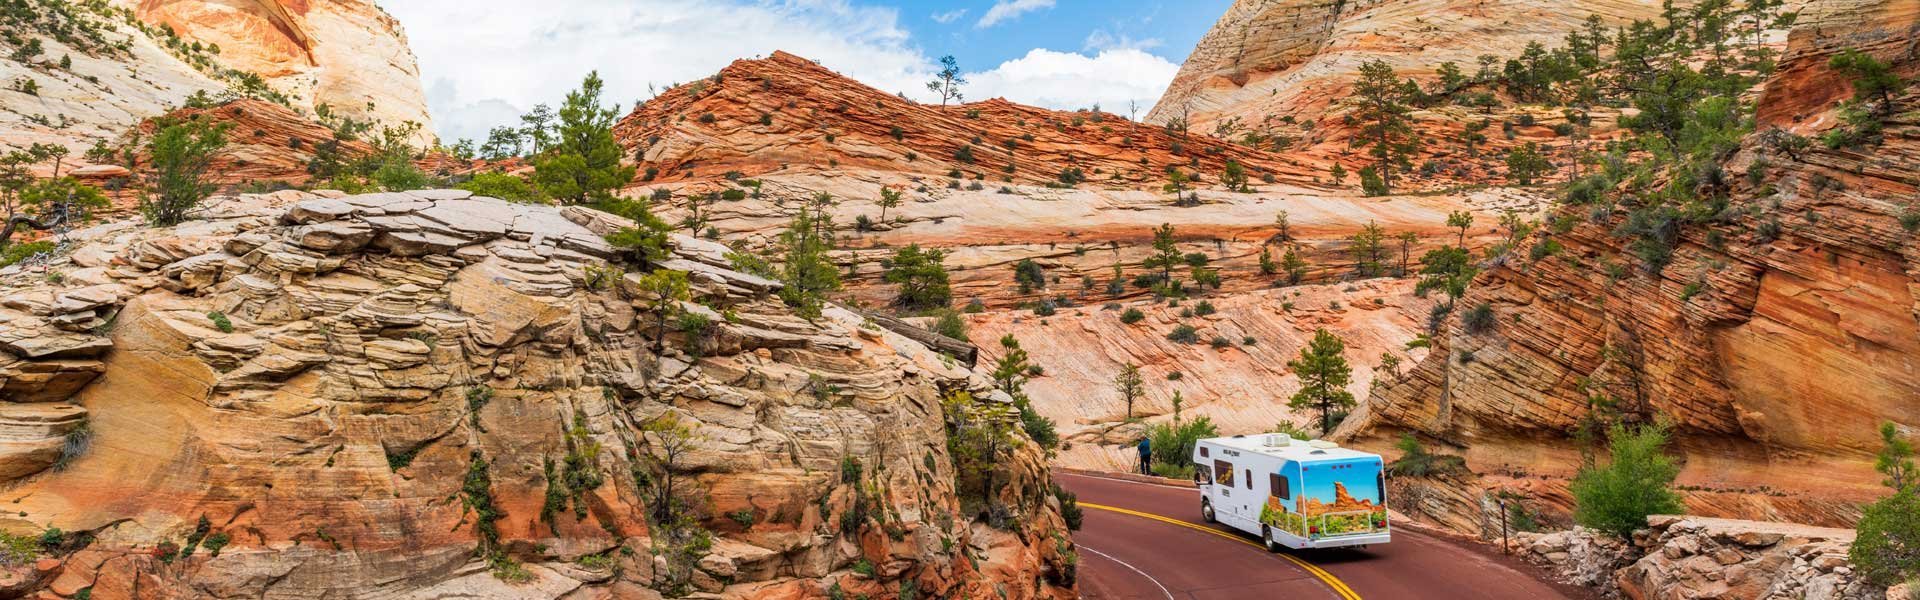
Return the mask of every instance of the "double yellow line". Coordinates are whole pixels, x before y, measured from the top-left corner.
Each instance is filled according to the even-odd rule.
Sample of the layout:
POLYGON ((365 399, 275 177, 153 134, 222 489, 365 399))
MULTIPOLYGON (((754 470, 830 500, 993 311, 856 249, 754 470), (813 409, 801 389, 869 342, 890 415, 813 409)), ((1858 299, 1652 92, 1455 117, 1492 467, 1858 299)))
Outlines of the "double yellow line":
MULTIPOLYGON (((1154 514, 1081 501, 1077 504, 1082 507, 1149 519, 1202 532, 1243 544, 1266 550, 1263 544, 1254 542, 1243 537, 1207 527, 1154 514)), ((1361 600, 1361 597, 1343 582, 1325 570, 1290 554, 1280 553, 1279 556, 1293 563, 1318 579, 1344 600, 1361 600)))

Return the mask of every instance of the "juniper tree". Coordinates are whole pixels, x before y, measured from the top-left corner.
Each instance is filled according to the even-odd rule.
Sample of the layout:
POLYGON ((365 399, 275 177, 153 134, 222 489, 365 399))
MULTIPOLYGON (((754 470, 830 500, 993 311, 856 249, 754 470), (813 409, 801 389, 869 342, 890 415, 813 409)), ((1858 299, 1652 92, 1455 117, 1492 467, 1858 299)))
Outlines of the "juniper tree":
POLYGON ((214 124, 204 120, 192 119, 182 121, 162 121, 147 146, 149 161, 145 193, 140 201, 140 209, 150 226, 161 227, 177 225, 216 187, 205 180, 217 154, 226 144, 225 134, 230 124, 214 124))
POLYGON ((913 309, 926 309, 944 307, 951 302, 952 297, 948 274, 943 263, 946 254, 945 250, 933 249, 924 250, 916 243, 895 251, 883 276, 884 281, 899 285, 896 304, 913 309))

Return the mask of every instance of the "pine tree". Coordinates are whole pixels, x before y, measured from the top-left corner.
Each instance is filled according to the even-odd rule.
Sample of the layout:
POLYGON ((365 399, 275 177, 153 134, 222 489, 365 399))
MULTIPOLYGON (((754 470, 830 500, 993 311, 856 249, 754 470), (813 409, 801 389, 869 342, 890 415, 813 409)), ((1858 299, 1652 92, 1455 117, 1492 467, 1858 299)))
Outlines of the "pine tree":
POLYGON ((1325 329, 1319 329, 1308 346, 1302 349, 1298 360, 1289 362, 1288 366, 1300 380, 1301 388, 1290 398, 1289 407, 1298 410, 1314 410, 1318 412, 1322 435, 1328 433, 1334 424, 1333 416, 1335 412, 1351 409, 1356 403, 1354 396, 1344 388, 1350 383, 1351 369, 1343 355, 1345 343, 1325 329))
POLYGON ((916 243, 898 250, 890 260, 883 279, 887 282, 899 285, 896 303, 905 307, 916 309, 924 309, 946 307, 951 301, 951 291, 948 274, 943 263, 947 252, 938 249, 924 250, 916 243))
POLYGON ((1363 277, 1378 276, 1382 271, 1382 256, 1385 250, 1386 232, 1375 222, 1371 220, 1349 239, 1349 252, 1354 256, 1356 263, 1356 271, 1363 277))
POLYGON ((1150 268, 1157 268, 1161 270, 1161 283, 1169 292, 1178 288, 1171 277, 1171 269, 1184 263, 1185 259, 1178 247, 1174 229, 1171 224, 1164 224, 1154 230, 1153 254, 1143 262, 1143 266, 1150 268))
POLYGON ((1361 78, 1354 86, 1354 97, 1361 103, 1354 116, 1362 126, 1355 138, 1355 145, 1367 148, 1376 160, 1375 172, 1388 194, 1392 190, 1394 169, 1409 164, 1408 156, 1418 148, 1418 139, 1414 134, 1410 117, 1411 109, 1406 105, 1405 88, 1391 66, 1383 60, 1375 60, 1362 65, 1361 78))
POLYGON ((141 199, 140 208, 150 226, 163 227, 179 224, 215 187, 204 180, 216 154, 226 145, 225 132, 230 128, 228 124, 215 125, 202 119, 163 123, 147 145, 150 164, 146 193, 141 199))
POLYGON ((1296 285, 1303 281, 1307 273, 1308 265, 1291 247, 1283 256, 1281 260, 1281 267, 1287 276, 1287 280, 1290 285, 1296 285))
POLYGON ((1134 404, 1144 393, 1144 383, 1138 365, 1126 364, 1114 380, 1114 388, 1126 405, 1127 419, 1132 420, 1134 404))
POLYGON ((803 206, 780 237, 786 254, 781 273, 782 286, 780 297, 801 316, 811 321, 819 318, 824 307, 825 294, 840 287, 839 270, 827 254, 835 247, 831 217, 822 211, 827 201, 816 200, 817 206, 803 206))
POLYGON ((603 107, 599 102, 605 84, 595 71, 587 76, 580 89, 569 93, 558 114, 559 122, 553 145, 535 160, 535 182, 550 196, 571 203, 606 201, 634 178, 635 168, 622 164, 623 149, 614 138, 611 129, 617 117, 617 108, 603 107))

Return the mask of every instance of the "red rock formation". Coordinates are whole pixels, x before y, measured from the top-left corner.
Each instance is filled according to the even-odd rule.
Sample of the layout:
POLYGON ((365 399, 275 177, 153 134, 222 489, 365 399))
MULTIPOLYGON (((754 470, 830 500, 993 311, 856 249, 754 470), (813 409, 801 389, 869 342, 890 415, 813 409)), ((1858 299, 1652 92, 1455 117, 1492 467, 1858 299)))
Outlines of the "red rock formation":
POLYGON ((1254 150, 1196 133, 1190 135, 1131 122, 1107 113, 1053 111, 1019 105, 999 99, 945 107, 917 103, 864 85, 790 53, 778 52, 766 59, 737 61, 715 76, 671 89, 635 109, 616 126, 615 134, 660 181, 714 178, 732 170, 751 176, 832 166, 937 175, 956 169, 991 183, 1006 179, 1027 184, 1057 181, 1064 168, 1079 168, 1090 185, 1159 186, 1170 166, 1203 173, 1214 182, 1229 159, 1242 163, 1256 182, 1265 173, 1297 182, 1313 171, 1282 155, 1254 150), (962 147, 970 147, 974 163, 955 158, 962 147))
MULTIPOLYGON (((312 179, 306 168, 314 157, 317 144, 334 140, 334 131, 279 104, 254 99, 241 99, 206 108, 182 108, 158 120, 151 120, 142 124, 134 141, 145 140, 153 134, 159 121, 199 119, 227 126, 227 145, 219 152, 209 172, 211 181, 221 185, 276 182, 298 185, 312 179)), ((374 150, 366 142, 356 140, 340 142, 343 161, 371 154, 374 150)), ((136 165, 143 168, 151 163, 142 146, 136 165)))

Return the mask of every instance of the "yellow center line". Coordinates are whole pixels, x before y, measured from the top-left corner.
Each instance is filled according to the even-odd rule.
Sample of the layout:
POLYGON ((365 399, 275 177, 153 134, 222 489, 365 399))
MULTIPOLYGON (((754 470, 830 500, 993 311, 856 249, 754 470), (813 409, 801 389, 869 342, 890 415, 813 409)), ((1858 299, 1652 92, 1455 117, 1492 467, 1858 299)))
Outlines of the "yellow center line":
MULTIPOLYGON (((1264 545, 1220 530, 1150 513, 1081 501, 1078 506, 1149 519, 1202 532, 1265 550, 1264 545)), ((1279 556, 1295 564, 1324 583, 1344 600, 1362 600, 1360 596, 1338 578, 1317 566, 1289 554, 1280 553, 1279 556)))

